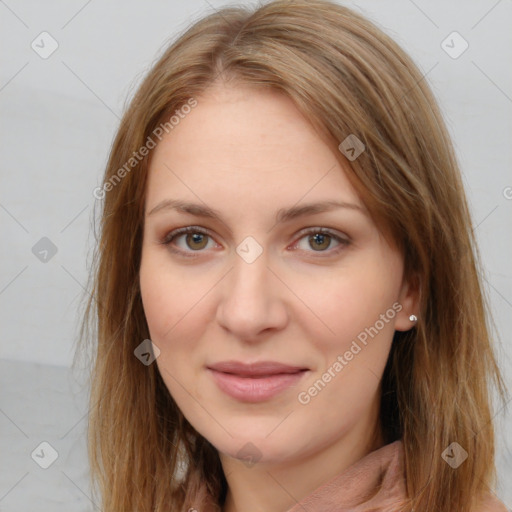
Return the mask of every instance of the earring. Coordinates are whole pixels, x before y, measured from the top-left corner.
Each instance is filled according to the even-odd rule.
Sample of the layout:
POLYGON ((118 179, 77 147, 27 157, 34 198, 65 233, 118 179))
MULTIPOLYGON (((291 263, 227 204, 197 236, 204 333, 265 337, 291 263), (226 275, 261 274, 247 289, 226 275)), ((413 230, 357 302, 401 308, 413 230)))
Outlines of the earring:
POLYGON ((417 321, 417 317, 414 315, 410 315, 409 319, 411 322, 415 322, 417 321))

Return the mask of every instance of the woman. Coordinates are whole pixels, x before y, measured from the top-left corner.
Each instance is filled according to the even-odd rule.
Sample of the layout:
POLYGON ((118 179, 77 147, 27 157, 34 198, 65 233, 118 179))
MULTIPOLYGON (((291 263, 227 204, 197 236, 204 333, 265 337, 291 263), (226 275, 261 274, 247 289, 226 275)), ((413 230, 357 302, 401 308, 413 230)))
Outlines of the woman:
POLYGON ((97 318, 97 351, 92 383, 90 425, 90 457, 93 478, 100 484, 103 511, 300 511, 505 511, 494 492, 494 439, 490 395, 493 383, 505 394, 490 342, 471 221, 453 148, 433 96, 417 67, 394 42, 365 18, 332 2, 314 0, 271 2, 253 11, 228 7, 197 22, 169 47, 149 72, 125 114, 115 140, 102 185, 94 194, 103 201, 101 233, 94 272, 94 292, 85 319, 97 318))

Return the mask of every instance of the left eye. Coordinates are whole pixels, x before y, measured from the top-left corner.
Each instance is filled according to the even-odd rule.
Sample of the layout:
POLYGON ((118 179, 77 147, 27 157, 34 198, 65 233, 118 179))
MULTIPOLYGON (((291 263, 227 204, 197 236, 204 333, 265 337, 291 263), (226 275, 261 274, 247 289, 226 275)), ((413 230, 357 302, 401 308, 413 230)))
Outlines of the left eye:
POLYGON ((318 229, 310 230, 303 234, 298 243, 294 247, 298 247, 302 250, 306 250, 308 249, 300 246, 300 241, 304 240, 309 247, 313 248, 313 252, 327 252, 326 250, 332 245, 332 241, 336 241, 337 245, 334 252, 340 247, 348 244, 348 240, 342 238, 329 230, 320 228, 318 229))

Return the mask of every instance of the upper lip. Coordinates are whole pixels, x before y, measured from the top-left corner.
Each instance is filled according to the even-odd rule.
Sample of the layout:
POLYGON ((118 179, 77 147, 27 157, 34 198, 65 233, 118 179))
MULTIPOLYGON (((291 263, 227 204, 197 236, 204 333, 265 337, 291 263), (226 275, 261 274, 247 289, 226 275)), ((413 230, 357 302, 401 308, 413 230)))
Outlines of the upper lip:
POLYGON ((260 376, 295 373, 300 371, 307 370, 307 368, 300 366, 289 365, 272 361, 264 361, 252 363, 244 363, 236 361, 225 361, 206 366, 210 369, 221 372, 245 376, 260 376))

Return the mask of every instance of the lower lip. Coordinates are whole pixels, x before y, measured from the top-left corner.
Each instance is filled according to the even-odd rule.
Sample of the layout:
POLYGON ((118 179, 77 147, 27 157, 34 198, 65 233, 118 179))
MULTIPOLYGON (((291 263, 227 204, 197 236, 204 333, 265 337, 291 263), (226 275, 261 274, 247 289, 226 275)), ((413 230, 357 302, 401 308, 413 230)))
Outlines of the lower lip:
POLYGON ((288 388, 298 384, 303 377, 306 371, 288 374, 278 374, 259 378, 255 377, 243 377, 238 375, 230 374, 208 369, 220 390, 235 399, 247 402, 259 402, 267 400, 282 392, 288 388))

